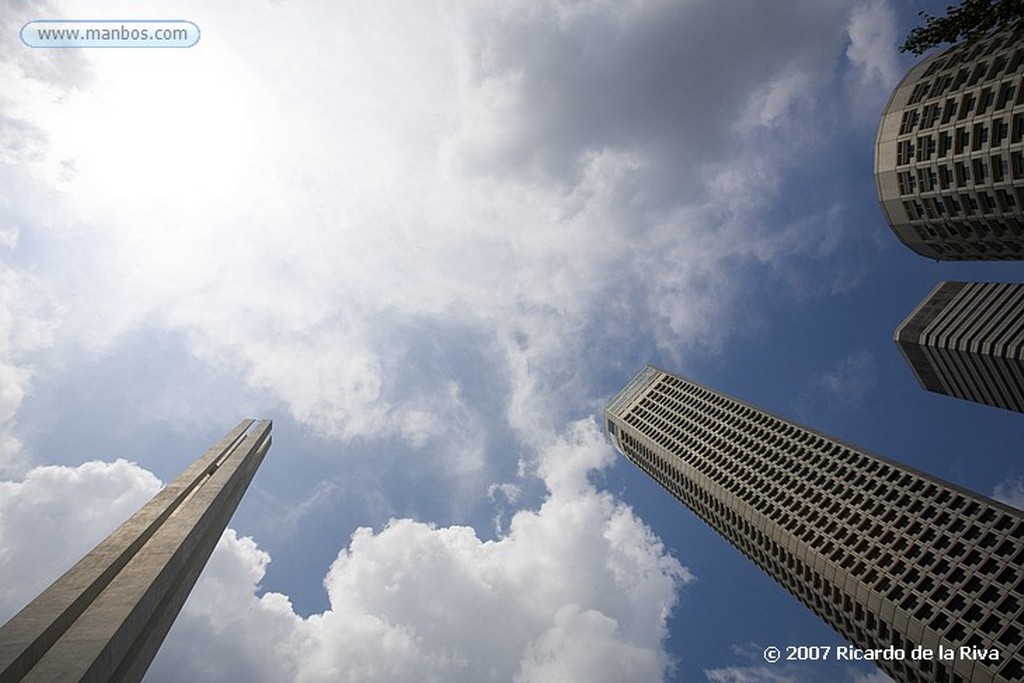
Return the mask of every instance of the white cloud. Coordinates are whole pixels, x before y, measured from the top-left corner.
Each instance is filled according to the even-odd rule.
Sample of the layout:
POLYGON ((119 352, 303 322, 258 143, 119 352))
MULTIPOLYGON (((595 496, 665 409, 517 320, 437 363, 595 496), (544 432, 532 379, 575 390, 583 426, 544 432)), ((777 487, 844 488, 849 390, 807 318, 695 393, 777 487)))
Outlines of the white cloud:
POLYGON ((140 507, 160 489, 160 482, 152 474, 125 460, 119 459, 112 463, 93 461, 75 467, 45 466, 31 469, 21 481, 0 481, 0 622, 6 620, 140 507))
POLYGON ((999 483, 995 488, 992 494, 993 498, 1020 510, 1024 510, 1024 477, 1020 476, 1016 476, 999 483))
MULTIPOLYGON (((32 83, 42 88, 36 93, 46 98, 58 97, 72 87, 79 87, 88 83, 91 75, 87 60, 76 50, 27 50, 20 39, 20 29, 28 21, 42 17, 59 18, 61 1, 41 0, 32 5, 30 14, 21 7, 8 7, 8 11, 0 15, 0 31, 13 38, 0 43, 0 86, 0 91, 9 96, 18 92, 11 84, 22 79, 21 85, 32 83)), ((0 161, 4 160, 4 155, 0 151, 0 161)), ((0 150, 5 151, 0 143, 0 150)))
POLYGON ((568 467, 547 480, 552 494, 539 510, 517 512, 506 536, 486 543, 467 527, 438 528, 409 520, 395 520, 379 533, 360 528, 333 564, 325 580, 332 609, 308 620, 318 634, 300 679, 427 680, 549 680, 554 671, 564 675, 560 680, 587 680, 593 670, 621 671, 622 658, 640 667, 637 680, 658 680, 668 662, 660 646, 666 634, 664 621, 674 601, 674 585, 690 578, 628 510, 586 484, 586 467, 605 463, 608 450, 592 421, 580 423, 541 456, 541 462, 572 460, 583 468, 568 467), (565 638, 565 628, 580 628, 580 642, 565 638), (581 658, 582 644, 602 645, 581 658))
POLYGON ((295 614, 287 597, 281 594, 268 592, 257 597, 258 587, 270 558, 251 538, 238 536, 230 527, 224 533, 146 677, 146 681, 177 680, 213 681, 236 680, 259 681, 294 681, 301 661, 307 653, 312 627, 295 614))
POLYGON ((809 81, 807 74, 800 70, 796 69, 783 73, 752 94, 747 106, 747 111, 740 122, 740 129, 752 129, 757 126, 768 128, 776 127, 789 118, 792 108, 801 100, 809 97, 812 84, 809 81))
POLYGON ((794 676, 788 668, 781 670, 760 666, 762 667, 730 667, 708 670, 704 672, 707 680, 713 683, 797 683, 800 679, 794 676))
POLYGON ((0 228, 0 249, 11 251, 16 247, 18 240, 18 229, 15 227, 11 227, 7 228, 0 228))
MULTIPOLYGON (((50 344, 58 315, 45 288, 36 278, 7 265, 0 260, 0 474, 9 475, 23 470, 26 460, 20 441, 15 435, 16 415, 31 385, 34 371, 33 362, 36 353, 50 344)), ((12 253, 17 241, 17 231, 10 230, 0 233, 11 248, 6 250, 0 243, 0 259, 12 253)))
POLYGON ((867 674, 856 674, 853 680, 853 683, 895 683, 893 679, 881 671, 875 671, 867 674))
POLYGON ((860 72, 861 81, 878 81, 880 85, 889 88, 894 86, 900 75, 896 59, 896 38, 895 15, 887 0, 871 0, 855 7, 851 13, 848 28, 850 42, 845 55, 860 72))
POLYGON ((682 353, 691 345, 717 346, 734 327, 731 316, 747 285, 741 270, 749 262, 784 263, 805 247, 782 248, 759 217, 788 153, 735 134, 744 117, 775 128, 826 85, 844 15, 838 3, 793 3, 793 12, 750 2, 744 15, 709 1, 685 4, 646 0, 622 7, 606 4, 510 3, 497 7, 383 2, 367 7, 279 3, 250 8, 175 3, 174 16, 191 16, 205 31, 200 50, 140 52, 130 63, 109 51, 88 53, 89 86, 48 99, 35 96, 36 81, 19 76, 11 110, 43 131, 29 179, 61 194, 58 200, 28 204, 26 226, 42 247, 34 268, 67 306, 60 353, 78 355, 115 347, 124 334, 143 325, 184 333, 192 353, 216 367, 230 366, 256 391, 282 401, 293 416, 331 439, 398 436, 423 449, 458 440, 466 445, 451 468, 462 473, 480 469, 482 417, 458 402, 458 390, 470 380, 456 368, 433 367, 409 383, 421 328, 472 331, 507 398, 508 418, 523 439, 541 444, 577 406, 566 407, 565 394, 587 395, 585 339, 622 337, 642 322, 665 352, 682 353), (452 404, 461 417, 456 433, 438 429, 452 404), (739 70, 731 58, 736 44, 751 53, 739 70), (56 225, 43 231, 44 216, 57 216, 56 225), (707 72, 677 67, 699 61, 707 72))
POLYGON ((887 0, 869 0, 854 7, 851 13, 847 29, 849 40, 846 56, 853 68, 851 73, 853 102, 860 116, 877 124, 876 118, 881 111, 872 103, 883 104, 888 94, 897 83, 902 75, 897 49, 898 42, 895 13, 887 0))
POLYGON ((662 680, 664 660, 657 652, 620 640, 617 621, 596 610, 581 611, 578 605, 566 605, 555 614, 554 625, 528 646, 515 681, 532 683, 574 681, 589 681, 615 683, 626 680, 647 681, 662 680), (601 657, 595 657, 594 652, 601 652, 601 657))
POLYGON ((849 683, 894 683, 892 679, 880 671, 866 672, 846 669, 828 668, 821 663, 814 665, 796 665, 788 664, 782 665, 736 666, 705 670, 706 680, 712 683, 802 683, 810 680, 819 681, 849 681, 849 683))
POLYGON ((820 374, 811 380, 808 393, 816 398, 805 397, 804 401, 824 399, 833 410, 847 411, 854 410, 860 406, 877 384, 877 365, 873 355, 868 352, 855 352, 843 358, 831 369, 820 374))
MULTIPOLYGON (((195 20, 204 32, 199 47, 181 51, 28 51, 0 45, 0 178, 10 197, 0 211, 0 289, 0 464, 21 451, 12 429, 36 372, 59 387, 65 363, 121 368, 133 334, 176 339, 223 384, 245 384, 254 404, 278 406, 322 437, 351 442, 397 438, 440 462, 444 473, 480 496, 495 432, 510 428, 525 459, 551 490, 544 506, 499 519, 497 540, 485 541, 470 527, 438 527, 407 519, 355 533, 326 576, 331 609, 302 619, 283 595, 259 592, 269 558, 252 540, 227 532, 150 678, 155 680, 517 679, 656 679, 665 668, 665 619, 686 574, 630 510, 588 484, 587 474, 608 464, 611 456, 592 423, 564 424, 596 406, 593 366, 621 342, 680 356, 696 346, 716 349, 743 321, 742 303, 757 294, 746 271, 762 264, 796 290, 795 259, 829 259, 842 239, 840 208, 775 225, 767 221, 794 151, 817 143, 807 114, 831 99, 838 36, 848 29, 855 85, 875 93, 894 72, 884 49, 891 12, 880 2, 862 4, 851 16, 841 1, 744 2, 741 10, 713 0, 464 3, 154 2, 146 10, 195 20), (480 408, 481 384, 503 414, 480 408), (52 345, 41 368, 34 354, 52 345)), ((215 401, 192 367, 186 379, 158 375, 150 402, 182 424, 204 424, 238 397, 215 401)), ((70 1, 42 6, 52 16, 124 12, 123 1, 70 1)), ((330 484, 312 491, 284 522, 293 524, 334 497, 330 484)), ((123 465, 121 486, 142 495, 148 473, 123 465)), ((818 387, 827 392, 858 377, 842 365, 818 387)), ((39 500, 66 484, 40 478, 39 500)), ((109 401, 129 393, 100 382, 109 401)), ((502 485, 510 509, 520 490, 502 485)), ((57 560, 23 554, 44 569, 57 560)))
MULTIPOLYGON (((670 662, 665 652, 666 620, 676 600, 676 589, 693 579, 629 509, 587 483, 588 472, 609 465, 611 452, 592 419, 577 423, 538 457, 550 494, 539 509, 517 511, 503 537, 485 542, 469 527, 439 527, 407 519, 393 520, 380 531, 360 527, 340 552, 324 578, 331 608, 306 619, 296 615, 286 595, 260 592, 259 585, 271 558, 252 541, 227 530, 146 679, 216 681, 239 676, 252 681, 421 680, 509 681, 598 680, 660 680, 670 662)), ((93 462, 76 467, 34 468, 23 482, 0 482, 0 572, 5 614, 9 614, 157 490, 158 483, 151 473, 120 459, 112 464, 93 462)))

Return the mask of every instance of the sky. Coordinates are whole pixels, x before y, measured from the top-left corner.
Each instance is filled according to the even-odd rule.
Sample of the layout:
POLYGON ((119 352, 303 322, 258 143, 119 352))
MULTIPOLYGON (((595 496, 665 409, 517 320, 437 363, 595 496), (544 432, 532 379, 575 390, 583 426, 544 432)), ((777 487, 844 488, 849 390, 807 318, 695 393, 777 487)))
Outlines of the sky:
POLYGON ((1019 415, 922 391, 890 339, 896 326, 941 279, 1022 281, 1022 263, 934 263, 903 248, 883 221, 872 179, 873 137, 888 94, 916 58, 896 50, 922 10, 941 14, 945 2, 878 0, 571 0, 175 1, 0 0, 0 620, 12 615, 243 417, 272 418, 274 444, 148 674, 146 681, 707 681, 715 683, 876 682, 889 680, 872 667, 836 662, 766 664, 765 646, 842 644, 837 635, 609 446, 599 425, 601 407, 648 362, 981 493, 1024 507, 1024 422, 1019 415), (36 19, 186 19, 201 28, 201 41, 187 49, 31 49, 18 39, 23 24, 36 19))

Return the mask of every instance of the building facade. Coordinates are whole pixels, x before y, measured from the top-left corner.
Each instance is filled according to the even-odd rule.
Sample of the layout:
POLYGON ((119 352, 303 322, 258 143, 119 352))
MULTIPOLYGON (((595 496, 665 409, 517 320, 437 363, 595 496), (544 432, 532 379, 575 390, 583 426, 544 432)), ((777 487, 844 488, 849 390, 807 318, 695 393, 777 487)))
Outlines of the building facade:
POLYGON ((605 408, 605 425, 610 438, 620 451, 855 646, 863 650, 890 648, 894 658, 880 658, 877 664, 898 681, 947 682, 1015 681, 1024 679, 1024 513, 885 458, 870 453, 648 365, 605 408), (915 645, 933 650, 933 658, 912 659, 915 645))
POLYGON ((929 391, 1024 413, 1024 285, 1007 283, 941 282, 896 329, 894 339, 922 386, 929 391))
POLYGON ((880 205, 893 231, 904 244, 922 256, 942 260, 1001 260, 1024 259, 1024 22, 1015 30, 1006 30, 976 42, 957 45, 922 61, 910 70, 891 95, 880 124, 875 148, 875 176, 880 205))
POLYGON ((129 519, 0 628, 0 680, 5 682, 100 681, 141 681, 270 446, 271 421, 244 420, 129 519))

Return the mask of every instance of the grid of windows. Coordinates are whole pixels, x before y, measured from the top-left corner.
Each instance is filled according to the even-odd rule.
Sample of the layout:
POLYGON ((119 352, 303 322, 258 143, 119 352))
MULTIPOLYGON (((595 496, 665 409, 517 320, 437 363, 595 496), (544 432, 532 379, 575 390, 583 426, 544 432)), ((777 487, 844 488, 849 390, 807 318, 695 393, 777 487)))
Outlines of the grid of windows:
POLYGON ((613 402, 605 412, 608 434, 625 455, 851 642, 864 649, 892 646, 909 651, 913 646, 997 648, 1003 655, 999 662, 880 661, 887 673, 904 681, 963 681, 1022 680, 1024 671, 1024 514, 889 460, 868 453, 648 365, 642 392, 633 381, 630 400, 613 402))
POLYGON ((921 255, 943 260, 1003 260, 1024 258, 1024 51, 1024 26, 973 43, 957 45, 915 66, 895 90, 884 112, 877 139, 875 172, 881 206, 890 225, 905 244, 921 255))
POLYGON ((1024 285, 1007 283, 941 282, 895 330, 895 341, 924 388, 930 391, 1024 413, 1024 285))

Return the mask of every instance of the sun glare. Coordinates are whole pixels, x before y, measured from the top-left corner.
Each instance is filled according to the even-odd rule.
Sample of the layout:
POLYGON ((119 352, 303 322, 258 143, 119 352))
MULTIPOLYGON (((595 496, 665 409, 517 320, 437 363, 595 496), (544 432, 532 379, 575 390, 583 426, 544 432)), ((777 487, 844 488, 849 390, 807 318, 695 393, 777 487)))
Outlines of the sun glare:
POLYGON ((235 189, 242 181, 252 148, 251 119, 246 107, 244 80, 210 56, 182 52, 110 50, 99 52, 94 59, 96 81, 87 91, 74 93, 56 110, 51 131, 56 161, 72 169, 76 191, 86 192, 96 199, 108 199, 125 208, 209 198, 235 189))

